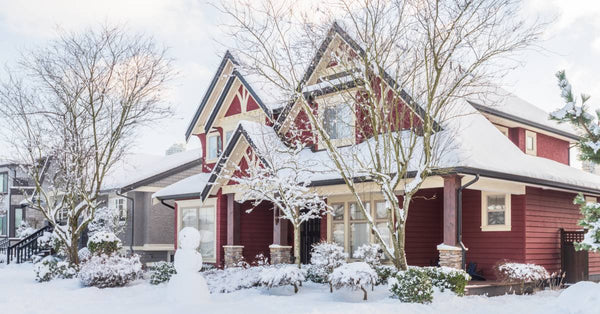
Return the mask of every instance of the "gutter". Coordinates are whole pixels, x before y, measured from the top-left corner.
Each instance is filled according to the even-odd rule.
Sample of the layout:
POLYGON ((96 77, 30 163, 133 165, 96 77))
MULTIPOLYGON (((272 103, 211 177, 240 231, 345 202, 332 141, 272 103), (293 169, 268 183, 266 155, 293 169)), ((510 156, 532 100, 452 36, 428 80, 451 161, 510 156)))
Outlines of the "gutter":
POLYGON ((174 210, 175 208, 175 207, 165 202, 165 200, 161 199, 160 200, 161 204, 165 206, 174 210))
POLYGON ((462 194, 463 190, 470 186, 478 181, 480 177, 479 174, 475 174, 475 178, 464 185, 461 186, 457 191, 457 232, 457 241, 460 246, 462 254, 461 263, 462 269, 465 270, 466 268, 466 248, 462 240, 462 194))
POLYGON ((132 205, 131 210, 131 236, 130 247, 130 251, 133 256, 134 252, 133 248, 134 238, 134 216, 135 200, 132 198, 128 196, 121 194, 121 191, 119 190, 115 191, 116 195, 123 197, 129 200, 131 200, 132 205))

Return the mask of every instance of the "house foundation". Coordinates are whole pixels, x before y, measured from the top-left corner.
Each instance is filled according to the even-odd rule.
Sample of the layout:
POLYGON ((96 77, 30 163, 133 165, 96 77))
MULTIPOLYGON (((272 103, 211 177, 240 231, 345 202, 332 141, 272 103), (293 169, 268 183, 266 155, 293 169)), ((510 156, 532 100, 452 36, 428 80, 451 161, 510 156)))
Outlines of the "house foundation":
POLYGON ((244 261, 243 252, 243 250, 244 246, 240 245, 225 245, 224 247, 223 245, 224 251, 224 261, 225 267, 233 267, 238 266, 240 262, 244 261))
POLYGON ((292 251, 292 246, 286 246, 275 244, 269 246, 271 258, 271 264, 287 264, 291 263, 292 251))

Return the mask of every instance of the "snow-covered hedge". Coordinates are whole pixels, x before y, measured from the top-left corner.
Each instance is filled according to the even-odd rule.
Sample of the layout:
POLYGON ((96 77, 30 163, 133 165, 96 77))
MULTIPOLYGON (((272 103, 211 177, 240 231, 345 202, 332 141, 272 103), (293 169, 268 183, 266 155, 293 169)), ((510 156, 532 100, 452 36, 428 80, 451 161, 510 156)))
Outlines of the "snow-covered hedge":
POLYGON ((524 282, 539 281, 548 279, 550 276, 544 267, 538 265, 532 264, 517 263, 507 262, 502 262, 497 265, 495 269, 497 277, 502 281, 513 282, 524 282))
POLYGON ((137 255, 130 257, 122 257, 116 254, 110 255, 103 254, 101 255, 93 255, 81 268, 78 276, 84 286, 93 286, 101 288, 114 287, 118 287, 123 286, 134 280, 142 276, 142 265, 137 255))
POLYGON ((432 281, 425 270, 419 267, 410 267, 405 271, 399 271, 394 277, 389 279, 388 285, 390 292, 402 302, 417 303, 430 303, 433 299, 433 288, 432 281))
POLYGON ((305 270, 301 269, 294 265, 289 265, 286 264, 282 265, 277 265, 269 267, 264 267, 259 275, 259 279, 260 285, 270 288, 274 287, 292 285, 294 288, 294 292, 297 293, 298 291, 298 286, 301 282, 305 280, 306 272, 305 270))
POLYGON ((92 255, 92 254, 88 248, 86 247, 82 247, 78 252, 78 256, 80 263, 84 263, 90 259, 92 255))
POLYGON ((355 262, 353 263, 344 264, 333 270, 333 272, 328 276, 328 280, 337 290, 343 287, 347 287, 353 290, 362 290, 364 294, 363 300, 367 300, 367 286, 374 286, 378 279, 377 273, 375 271, 370 265, 364 262, 355 262))
POLYGON ((43 258, 34 265, 34 270, 36 277, 36 281, 41 282, 49 281, 56 278, 63 279, 69 279, 74 277, 77 273, 76 268, 72 266, 67 262, 52 256, 48 256, 43 258))
POLYGON ((87 246, 91 253, 99 255, 103 254, 110 255, 118 251, 122 246, 121 241, 114 233, 105 231, 100 231, 95 233, 90 237, 88 241, 87 246))
POLYGON ((176 274, 177 272, 173 264, 165 261, 160 261, 155 264, 152 268, 151 278, 150 279, 150 284, 157 285, 164 282, 168 282, 172 275, 176 274))
POLYGON ((270 266, 259 266, 255 267, 244 268, 238 267, 233 267, 222 269, 213 269, 202 272, 207 282, 207 284, 211 293, 227 293, 243 289, 255 287, 259 285, 259 275, 263 269, 270 266))
POLYGON ((398 272, 398 271, 395 266, 389 265, 379 265, 374 268, 374 269, 378 276, 378 279, 376 285, 388 284, 388 280, 398 272))
POLYGON ((311 257, 311 266, 308 267, 307 272, 307 278, 313 282, 322 283, 328 282, 327 276, 332 273, 334 269, 346 263, 348 255, 344 252, 344 248, 334 243, 322 242, 313 245, 311 257))
POLYGON ((431 280, 433 286, 439 288, 443 292, 446 290, 450 290, 457 294, 457 295, 462 296, 465 294, 465 288, 468 282, 472 278, 464 270, 447 267, 422 267, 431 280))

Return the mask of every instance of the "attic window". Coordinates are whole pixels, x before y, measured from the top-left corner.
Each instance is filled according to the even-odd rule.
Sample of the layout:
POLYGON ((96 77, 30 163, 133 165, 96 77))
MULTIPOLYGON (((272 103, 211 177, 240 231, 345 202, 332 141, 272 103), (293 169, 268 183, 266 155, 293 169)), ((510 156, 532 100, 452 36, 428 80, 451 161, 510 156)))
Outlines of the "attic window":
POLYGON ((212 135, 209 135, 207 143, 207 159, 210 160, 216 160, 219 155, 221 151, 221 138, 220 134, 216 134, 212 135))
POLYGON ((327 133, 332 140, 350 138, 352 135, 352 127, 351 123, 352 119, 352 113, 350 107, 346 104, 339 104, 339 105, 327 107, 324 111, 323 122, 324 128, 327 133))
POLYGON ((525 150, 526 154, 533 155, 537 155, 537 137, 535 132, 527 131, 526 130, 525 139, 525 150))

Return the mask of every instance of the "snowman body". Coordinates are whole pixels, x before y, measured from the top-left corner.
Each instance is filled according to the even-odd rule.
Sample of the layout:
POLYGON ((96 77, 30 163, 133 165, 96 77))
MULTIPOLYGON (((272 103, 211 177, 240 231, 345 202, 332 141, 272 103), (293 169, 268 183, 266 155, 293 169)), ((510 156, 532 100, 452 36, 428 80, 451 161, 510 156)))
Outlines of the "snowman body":
POLYGON ((168 286, 171 299, 176 302, 183 303, 195 303, 199 301, 207 302, 210 294, 205 279, 199 272, 202 268, 203 262, 201 254, 197 251, 200 241, 200 236, 198 230, 192 227, 186 227, 179 232, 179 249, 176 251, 174 264, 177 274, 173 275, 170 280, 168 286))

